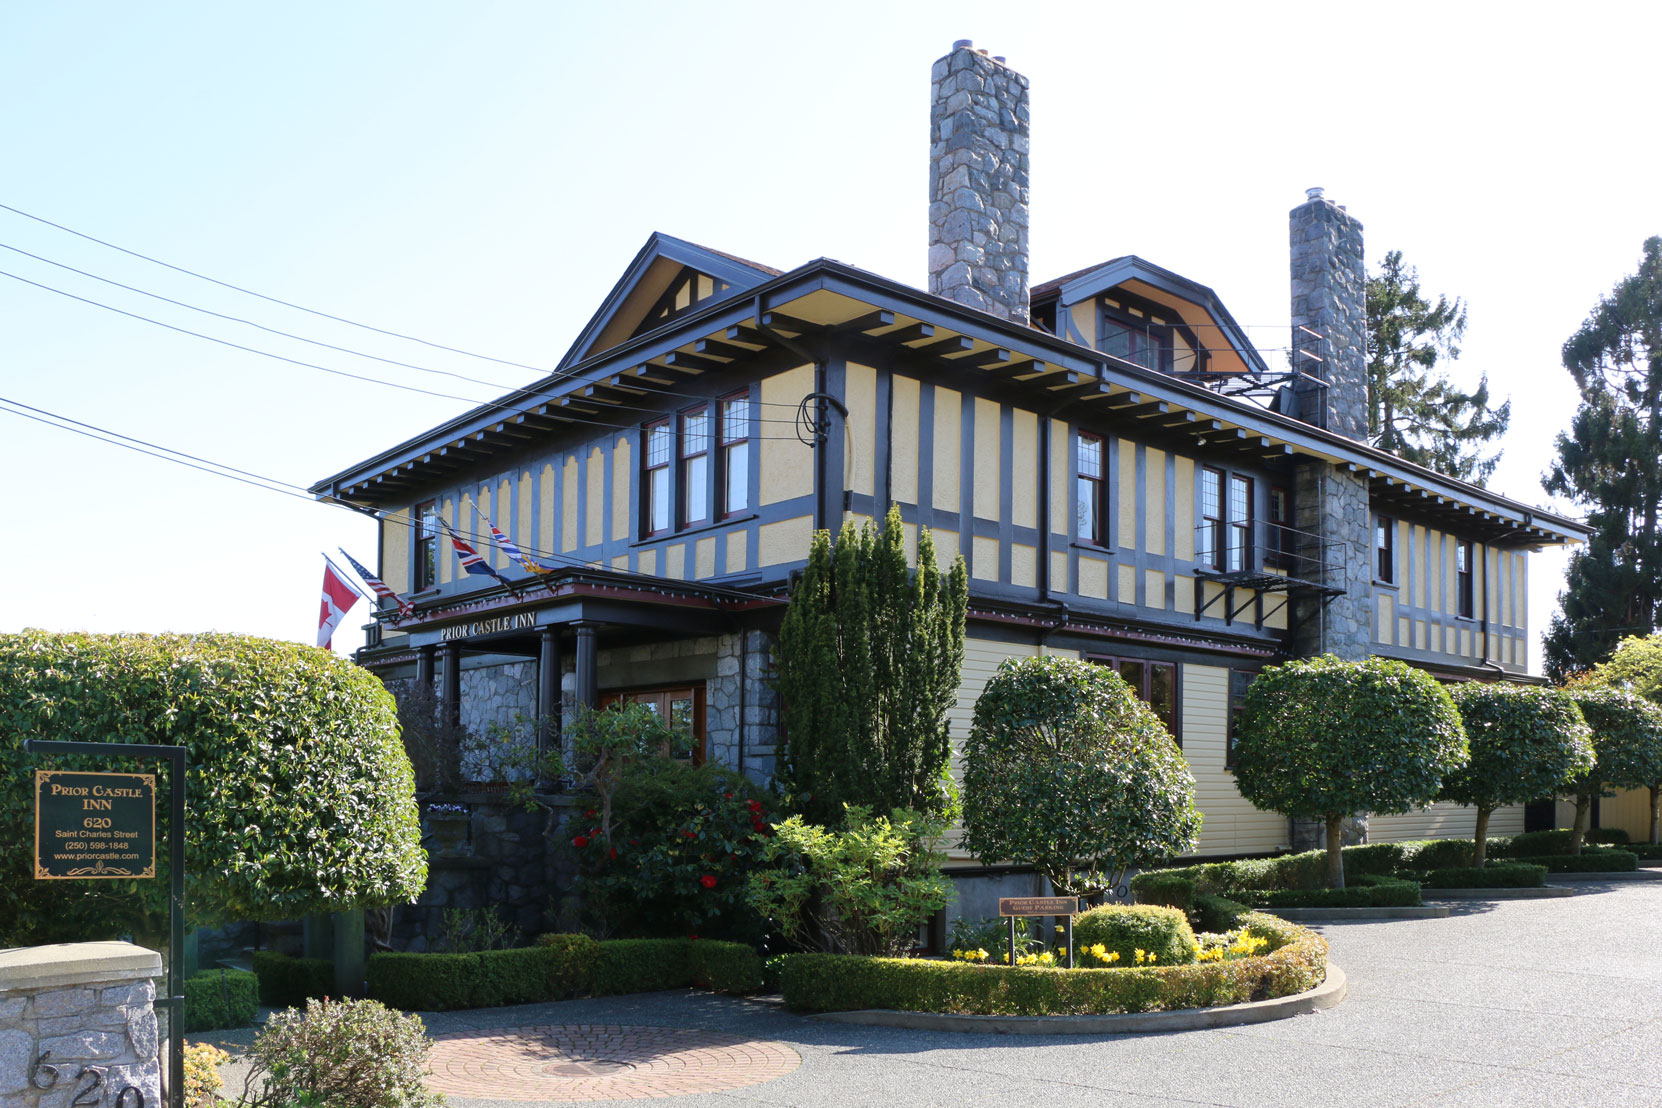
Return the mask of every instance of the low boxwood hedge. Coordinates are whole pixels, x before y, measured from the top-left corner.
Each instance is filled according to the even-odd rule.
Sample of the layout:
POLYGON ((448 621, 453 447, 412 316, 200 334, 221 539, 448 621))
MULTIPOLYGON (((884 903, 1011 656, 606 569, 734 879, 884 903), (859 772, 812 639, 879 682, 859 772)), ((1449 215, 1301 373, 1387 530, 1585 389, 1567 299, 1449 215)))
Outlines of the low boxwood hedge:
POLYGON ((582 935, 550 934, 539 937, 536 946, 465 954, 379 953, 368 959, 369 995, 391 1006, 408 1010, 437 1010, 503 1006, 591 995, 608 995, 699 986, 722 992, 745 993, 757 991, 762 985, 762 959, 747 945, 706 940, 666 939, 597 941, 582 935))
POLYGON ((200 972, 184 979, 184 1003, 183 1031, 194 1032, 245 1027, 252 1022, 257 1012, 259 993, 259 981, 253 973, 232 969, 214 969, 200 972))
POLYGON ((1419 884, 1413 881, 1369 875, 1358 875, 1353 883, 1342 889, 1298 889, 1249 894, 1255 906, 1274 908, 1349 908, 1372 907, 1416 907, 1422 904, 1419 884))
POLYGON ((1454 867, 1429 871, 1420 877, 1421 887, 1434 889, 1471 888, 1536 888, 1544 886, 1548 870, 1545 866, 1513 861, 1503 862, 1491 862, 1481 869, 1466 867, 1454 867))
POLYGON ((938 960, 871 958, 850 955, 796 954, 782 958, 781 985, 787 1007, 800 1011, 831 1011, 875 1008, 967 1014, 1021 1016, 1104 1014, 1218 1006, 1293 994, 1317 986, 1325 977, 1327 944, 1316 933, 1264 914, 1252 913, 1242 920, 1252 933, 1270 941, 1267 953, 1233 961, 1150 967, 1071 970, 964 963, 938 960))
POLYGON ((1637 870, 1639 858, 1634 852, 1625 849, 1585 848, 1580 855, 1554 854, 1525 857, 1509 857, 1509 861, 1539 865, 1554 873, 1576 873, 1629 872, 1637 870))
POLYGON ((1642 861, 1662 859, 1662 844, 1640 843, 1631 843, 1621 848, 1634 854, 1642 861))
POLYGON ((252 957, 252 970, 258 980, 260 1004, 276 1008, 303 1007, 308 999, 329 997, 337 994, 334 984, 334 969, 331 960, 318 958, 297 958, 274 951, 255 951, 252 957))
POLYGON ((1190 915, 1192 925, 1196 931, 1218 933, 1232 930, 1238 926, 1238 920, 1251 910, 1248 906, 1235 900, 1213 894, 1197 894, 1190 915))
POLYGON ((1187 912, 1191 909, 1196 893, 1195 882, 1185 875, 1171 871, 1148 871, 1136 875, 1131 882, 1131 890, 1136 904, 1166 906, 1187 912))

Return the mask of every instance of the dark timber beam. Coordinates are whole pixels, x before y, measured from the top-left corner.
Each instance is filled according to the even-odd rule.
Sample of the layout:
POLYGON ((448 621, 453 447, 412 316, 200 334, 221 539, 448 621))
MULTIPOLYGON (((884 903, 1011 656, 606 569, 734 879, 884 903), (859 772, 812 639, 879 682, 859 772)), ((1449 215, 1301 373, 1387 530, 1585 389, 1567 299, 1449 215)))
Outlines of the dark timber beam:
POLYGON ((725 368, 727 363, 691 354, 675 351, 666 355, 664 361, 668 367, 679 370, 689 370, 702 373, 725 368))
POLYGON ((865 333, 895 324, 895 317, 893 311, 880 309, 836 325, 834 330, 841 332, 858 332, 865 333))
POLYGON ((781 312, 771 311, 763 314, 761 321, 763 326, 793 333, 799 336, 813 334, 825 329, 819 325, 807 322, 781 312))
POLYGON ((918 322, 897 328, 882 335, 873 337, 883 340, 902 344, 934 337, 935 329, 932 324, 918 322))
POLYGON ((944 356, 950 354, 966 352, 973 349, 974 341, 966 336, 953 336, 919 347, 913 348, 917 353, 928 356, 944 356))

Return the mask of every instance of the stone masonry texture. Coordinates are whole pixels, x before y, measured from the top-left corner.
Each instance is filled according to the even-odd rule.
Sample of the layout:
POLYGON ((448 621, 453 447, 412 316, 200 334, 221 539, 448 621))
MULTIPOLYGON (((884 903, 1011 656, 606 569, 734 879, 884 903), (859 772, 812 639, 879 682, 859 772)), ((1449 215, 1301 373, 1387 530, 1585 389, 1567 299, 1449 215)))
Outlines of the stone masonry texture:
POLYGON ((150 980, 133 981, 131 972, 117 972, 110 981, 90 980, 55 987, 0 991, 0 1104, 10 1108, 56 1108, 89 1091, 97 1075, 103 1076, 97 1104, 130 1106, 140 1103, 134 1094, 122 1094, 129 1087, 137 1090, 145 1106, 160 1106, 159 1036, 153 1007, 154 987, 150 980))
POLYGON ((963 40, 932 66, 928 291, 967 306, 1025 323, 1029 317, 1028 241, 1029 219, 1029 80, 963 40))

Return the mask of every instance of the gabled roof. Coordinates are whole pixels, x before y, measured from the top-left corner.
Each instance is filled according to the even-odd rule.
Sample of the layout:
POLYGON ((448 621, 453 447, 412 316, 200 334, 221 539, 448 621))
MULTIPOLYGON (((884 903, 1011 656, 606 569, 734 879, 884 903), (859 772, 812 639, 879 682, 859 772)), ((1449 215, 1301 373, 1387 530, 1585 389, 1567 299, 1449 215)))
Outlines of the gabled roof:
POLYGON ((654 231, 637 254, 556 367, 557 372, 633 336, 649 310, 685 266, 729 286, 710 297, 710 304, 736 295, 780 275, 783 271, 654 231))
MULTIPOLYGON (((1210 337, 1214 332, 1242 360, 1249 372, 1268 373, 1268 368, 1241 328, 1211 288, 1133 255, 1114 258, 1036 285, 1030 291, 1035 310, 1054 302, 1063 307, 1092 298, 1118 286, 1134 282, 1204 310, 1211 320, 1203 344, 1210 348, 1219 345, 1210 337)), ((1065 323, 1059 312, 1058 328, 1065 323)))

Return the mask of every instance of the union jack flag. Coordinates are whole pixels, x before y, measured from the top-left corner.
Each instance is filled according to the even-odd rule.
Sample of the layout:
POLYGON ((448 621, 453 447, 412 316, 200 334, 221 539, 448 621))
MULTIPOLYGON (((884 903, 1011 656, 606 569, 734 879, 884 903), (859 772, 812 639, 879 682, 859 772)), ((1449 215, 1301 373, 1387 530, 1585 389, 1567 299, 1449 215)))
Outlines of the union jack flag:
POLYGON ((446 524, 443 524, 448 534, 453 547, 460 558, 460 567, 465 573, 492 577, 513 591, 513 584, 495 570, 477 550, 446 524))
POLYGON ((414 607, 411 602, 403 598, 349 554, 342 548, 338 548, 353 569, 364 581, 379 599, 392 601, 396 606, 398 615, 394 622, 412 617, 414 613, 414 607))
POLYGON ((537 575, 547 575, 555 572, 555 568, 544 565, 529 558, 487 517, 486 521, 494 542, 514 562, 530 573, 537 575))

